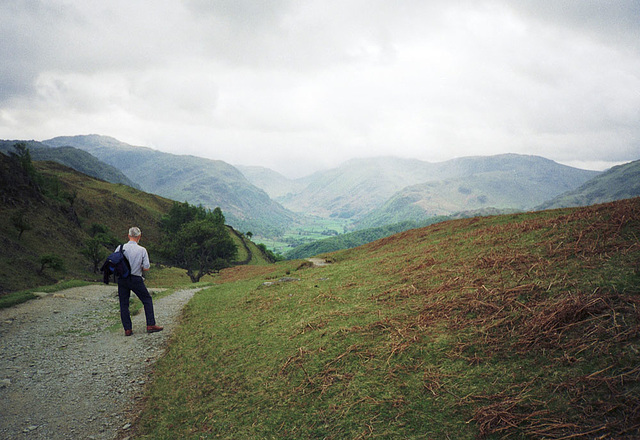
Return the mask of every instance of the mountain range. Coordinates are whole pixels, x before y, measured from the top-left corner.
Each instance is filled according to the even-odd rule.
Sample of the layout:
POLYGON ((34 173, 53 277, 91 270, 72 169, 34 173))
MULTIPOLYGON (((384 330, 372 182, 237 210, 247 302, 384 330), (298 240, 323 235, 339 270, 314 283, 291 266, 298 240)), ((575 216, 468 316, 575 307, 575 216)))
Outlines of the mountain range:
POLYGON ((405 187, 396 193, 382 205, 374 209, 357 222, 358 229, 380 226, 406 220, 418 221, 428 217, 452 214, 463 211, 472 211, 490 208, 527 211, 559 194, 577 187, 600 173, 565 166, 541 157, 509 154, 488 157, 467 157, 452 160, 438 164, 428 164, 434 170, 431 178, 418 184, 405 187))
MULTIPOLYGON (((530 210, 547 207, 584 205, 640 195, 640 190, 633 184, 639 164, 635 162, 612 169, 619 177, 606 179, 606 173, 569 167, 541 157, 512 154, 458 158, 438 163, 392 157, 353 159, 333 169, 318 172, 303 178, 291 179, 264 167, 233 166, 223 161, 161 152, 150 148, 130 145, 107 136, 84 135, 58 137, 40 142, 28 141, 34 160, 55 160, 92 176, 112 182, 122 183, 175 200, 198 204, 212 209, 219 206, 231 224, 240 230, 251 230, 255 235, 276 237, 306 222, 311 217, 343 219, 351 224, 351 229, 378 227, 401 221, 420 221, 436 215, 451 215, 463 211, 478 211, 495 209, 530 210)), ((0 141, 0 148, 6 152, 16 141, 0 141)))

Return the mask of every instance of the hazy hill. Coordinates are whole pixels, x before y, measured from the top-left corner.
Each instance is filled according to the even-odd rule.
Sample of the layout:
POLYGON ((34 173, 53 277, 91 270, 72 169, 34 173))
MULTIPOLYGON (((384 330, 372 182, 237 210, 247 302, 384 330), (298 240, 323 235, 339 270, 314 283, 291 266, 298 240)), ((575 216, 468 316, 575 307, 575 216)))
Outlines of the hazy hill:
POLYGON ((377 157, 379 158, 355 159, 348 161, 334 169, 318 172, 304 179, 306 186, 302 191, 277 198, 282 205, 293 211, 327 217, 351 218, 363 215, 379 205, 399 190, 407 186, 427 180, 433 177, 435 167, 429 163, 413 159, 404 159, 393 157, 377 157))
POLYGON ((514 155, 510 154, 487 157, 471 157, 452 160, 441 164, 440 175, 457 175, 457 177, 435 180, 407 187, 398 192, 377 209, 371 212, 358 223, 357 228, 369 228, 406 220, 418 221, 427 217, 442 215, 450 215, 456 212, 492 208, 501 209, 530 210, 541 203, 581 184, 598 174, 598 172, 582 170, 562 165, 542 157, 514 155))
POLYGON ((211 209, 219 207, 223 210, 228 222, 238 229, 244 231, 251 230, 255 233, 268 234, 285 227, 295 221, 296 216, 271 199, 264 191, 251 184, 239 170, 223 161, 206 159, 198 157, 165 153, 144 147, 133 146, 105 136, 88 135, 84 136, 57 137, 43 142, 54 147, 73 146, 84 150, 119 169, 144 190, 176 200, 202 205, 211 209))
POLYGON ((251 183, 257 187, 263 190, 274 200, 287 194, 300 192, 305 186, 302 180, 294 179, 289 179, 281 174, 268 168, 256 166, 235 165, 251 183))
POLYGON ((576 169, 540 157, 511 154, 483 157, 465 157, 438 163, 431 163, 409 159, 390 158, 360 159, 350 161, 335 169, 317 173, 310 177, 308 186, 302 192, 277 199, 286 207, 297 212, 307 212, 323 216, 335 216, 349 218, 359 218, 378 208, 376 212, 377 219, 371 220, 367 226, 375 226, 423 217, 429 215, 446 215, 459 211, 489 207, 525 209, 533 207, 563 192, 577 187, 598 174, 598 172, 576 169))
MULTIPOLYGON (((0 154, 0 247, 0 292, 9 291, 53 283, 61 278, 71 278, 95 280, 101 277, 93 273, 91 263, 81 253, 93 224, 103 224, 117 242, 125 242, 129 226, 138 225, 143 231, 144 244, 153 255, 153 250, 160 240, 159 221, 162 215, 168 212, 174 201, 120 184, 112 184, 102 180, 98 180, 55 162, 33 162, 36 169, 42 176, 52 182, 51 186, 57 193, 46 197, 34 189, 25 176, 4 154, 0 154), (67 270, 61 272, 48 269, 39 274, 39 257, 52 253, 63 259, 67 270), (21 216, 31 227, 18 238, 18 231, 12 221, 16 215, 21 216), (75 199, 67 196, 76 193, 75 199)), ((267 263, 266 257, 252 244, 248 243, 246 247, 239 248, 238 261, 267 263)), ((240 244, 239 238, 234 233, 233 238, 240 244)))
POLYGON ((538 209, 544 209, 579 206, 585 206, 640 196, 640 160, 614 167, 599 175, 574 190, 564 193, 553 199, 538 206, 538 209))
POLYGON ((8 153, 14 151, 13 147, 16 143, 23 142, 27 145, 33 160, 43 161, 50 160, 67 166, 90 176, 113 183, 121 183, 139 189, 139 186, 129 179, 118 169, 102 161, 83 150, 71 147, 56 148, 52 148, 45 144, 36 141, 0 140, 0 152, 8 153))

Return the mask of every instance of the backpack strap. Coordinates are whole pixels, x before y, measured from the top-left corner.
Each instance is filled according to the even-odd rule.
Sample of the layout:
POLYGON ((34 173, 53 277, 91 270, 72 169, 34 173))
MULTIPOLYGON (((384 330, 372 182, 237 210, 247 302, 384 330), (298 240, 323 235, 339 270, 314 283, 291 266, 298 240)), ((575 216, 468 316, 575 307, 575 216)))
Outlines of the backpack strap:
MULTIPOLYGON (((129 276, 131 276, 131 266, 127 256, 126 256, 124 248, 124 244, 121 244, 120 247, 119 251, 122 255, 125 263, 129 271, 129 276)), ((114 277, 115 279, 115 274, 114 277)))

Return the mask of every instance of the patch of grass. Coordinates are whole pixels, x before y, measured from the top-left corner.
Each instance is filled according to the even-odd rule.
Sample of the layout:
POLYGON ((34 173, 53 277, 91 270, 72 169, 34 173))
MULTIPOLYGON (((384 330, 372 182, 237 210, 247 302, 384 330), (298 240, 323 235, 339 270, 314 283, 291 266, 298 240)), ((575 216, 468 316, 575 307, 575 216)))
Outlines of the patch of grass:
POLYGON ((38 292, 51 293, 76 287, 80 287, 92 284, 92 283, 80 280, 67 280, 52 285, 39 287, 27 290, 25 290, 9 293, 0 296, 0 309, 9 307, 37 298, 34 292, 38 292))
POLYGON ((0 308, 7 308, 36 298, 38 297, 31 292, 33 291, 20 291, 7 294, 0 296, 0 308))
POLYGON ((269 267, 243 267, 222 272, 215 285, 197 294, 186 308, 183 322, 175 333, 166 356, 158 362, 142 415, 136 426, 136 438, 506 438, 635 438, 640 430, 640 314, 635 266, 639 257, 640 198, 596 207, 453 221, 406 232, 358 248, 330 255, 334 263, 326 267, 297 269, 301 262, 285 262, 269 267))

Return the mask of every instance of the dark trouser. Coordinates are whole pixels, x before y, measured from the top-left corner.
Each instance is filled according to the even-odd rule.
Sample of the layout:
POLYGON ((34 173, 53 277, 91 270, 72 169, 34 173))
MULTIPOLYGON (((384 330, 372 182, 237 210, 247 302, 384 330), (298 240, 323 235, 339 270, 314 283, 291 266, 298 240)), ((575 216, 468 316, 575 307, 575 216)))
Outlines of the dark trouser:
POLYGON ((155 321, 152 298, 145 285, 142 277, 132 275, 126 278, 118 278, 118 290, 120 309, 121 320, 125 330, 132 330, 132 323, 130 315, 129 306, 130 292, 133 291, 141 301, 144 307, 147 326, 156 325, 155 321))

